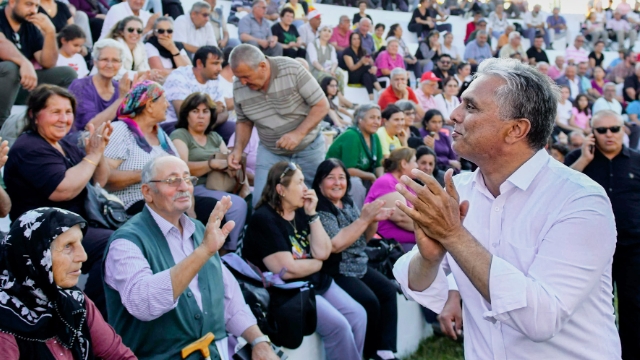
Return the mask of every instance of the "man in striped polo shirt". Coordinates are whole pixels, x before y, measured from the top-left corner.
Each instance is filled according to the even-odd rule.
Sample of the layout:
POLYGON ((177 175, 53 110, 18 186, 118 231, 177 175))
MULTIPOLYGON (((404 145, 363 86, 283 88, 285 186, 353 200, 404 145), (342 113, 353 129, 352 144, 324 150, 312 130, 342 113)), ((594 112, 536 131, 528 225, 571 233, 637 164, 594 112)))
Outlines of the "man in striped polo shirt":
POLYGON ((320 132, 319 124, 328 112, 329 103, 318 83, 302 65, 293 59, 282 57, 266 57, 257 47, 247 44, 236 46, 230 55, 230 66, 236 78, 234 82, 234 99, 237 115, 235 148, 228 158, 230 168, 239 169, 241 155, 250 138, 253 126, 256 126, 260 140, 256 164, 253 201, 254 207, 261 195, 270 168, 277 162, 288 161, 298 164, 303 172, 307 186, 310 187, 318 165, 324 160, 325 150, 324 140, 320 132))

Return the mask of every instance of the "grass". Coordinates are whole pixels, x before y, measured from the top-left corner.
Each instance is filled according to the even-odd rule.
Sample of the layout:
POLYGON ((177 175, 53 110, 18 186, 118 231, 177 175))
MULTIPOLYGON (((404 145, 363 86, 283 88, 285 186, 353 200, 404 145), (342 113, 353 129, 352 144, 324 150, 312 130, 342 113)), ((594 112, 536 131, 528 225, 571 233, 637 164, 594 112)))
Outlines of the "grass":
POLYGON ((448 338, 441 336, 432 336, 422 342, 416 352, 403 360, 464 360, 463 345, 461 342, 456 342, 448 338))

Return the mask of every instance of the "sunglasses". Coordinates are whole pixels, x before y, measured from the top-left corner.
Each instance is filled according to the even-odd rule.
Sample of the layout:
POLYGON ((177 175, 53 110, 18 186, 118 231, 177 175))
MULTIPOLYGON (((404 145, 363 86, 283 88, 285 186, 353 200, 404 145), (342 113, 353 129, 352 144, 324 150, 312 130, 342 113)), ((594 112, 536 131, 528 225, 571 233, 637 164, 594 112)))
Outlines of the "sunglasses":
POLYGON ((157 33, 162 35, 163 33, 164 35, 166 31, 167 34, 171 34, 175 31, 172 29, 156 29, 156 31, 157 33))
POLYGON ((612 133, 617 133, 621 130, 621 126, 614 126, 610 127, 598 127, 593 129, 599 134, 606 134, 609 129, 612 133))
POLYGON ((19 34, 14 32, 13 37, 13 41, 15 45, 18 49, 19 50, 23 49, 22 48, 20 40, 20 36, 19 34))
POLYGON ((127 30, 128 33, 132 33, 137 32, 138 34, 142 34, 143 30, 139 28, 134 28, 131 27, 127 28, 127 30))
POLYGON ((280 176, 280 180, 281 182, 283 178, 289 171, 293 171, 297 170, 297 166, 293 162, 289 162, 287 166, 284 170, 280 176))

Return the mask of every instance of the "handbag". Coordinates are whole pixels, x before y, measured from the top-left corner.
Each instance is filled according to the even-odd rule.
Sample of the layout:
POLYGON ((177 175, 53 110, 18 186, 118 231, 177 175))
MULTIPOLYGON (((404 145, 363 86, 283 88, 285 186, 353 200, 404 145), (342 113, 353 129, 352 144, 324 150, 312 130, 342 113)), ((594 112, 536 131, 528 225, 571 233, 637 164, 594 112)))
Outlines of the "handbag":
MULTIPOLYGON (((231 176, 228 171, 228 168, 222 171, 216 170, 211 170, 207 176, 205 187, 211 190, 221 191, 234 194, 238 194, 245 182, 246 176, 246 160, 247 156, 244 152, 240 161, 241 169, 236 171, 235 176, 231 176)), ((215 152, 208 160, 227 160, 229 153, 215 152)))
POLYGON ((89 182, 86 186, 87 194, 85 201, 85 213, 88 224, 92 227, 116 230, 127 221, 129 217, 126 212, 124 205, 117 196, 110 194, 98 184, 93 185, 89 182))
POLYGON ((365 250, 365 252, 369 258, 368 265, 381 273, 389 279, 395 280, 393 273, 393 267, 395 263, 404 253, 402 246, 397 241, 393 239, 379 238, 381 239, 374 238, 369 241, 365 250))

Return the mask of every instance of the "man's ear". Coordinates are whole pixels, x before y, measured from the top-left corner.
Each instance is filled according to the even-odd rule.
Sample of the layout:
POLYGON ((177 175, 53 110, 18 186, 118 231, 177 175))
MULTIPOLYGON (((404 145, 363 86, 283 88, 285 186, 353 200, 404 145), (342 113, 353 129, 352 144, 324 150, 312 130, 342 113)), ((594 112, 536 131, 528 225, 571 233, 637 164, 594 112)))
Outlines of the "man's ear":
POLYGON ((508 124, 509 125, 506 132, 505 141, 509 144, 514 144, 520 141, 527 141, 527 137, 531 130, 531 124, 529 120, 525 118, 515 119, 509 121, 508 124))
POLYGON ((156 190, 151 188, 154 185, 148 184, 142 184, 141 189, 142 194, 145 201, 145 203, 152 203, 152 192, 154 192, 156 190))

